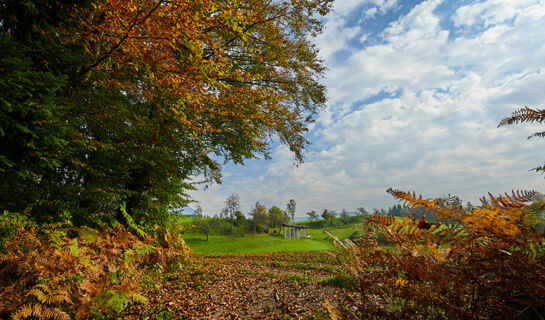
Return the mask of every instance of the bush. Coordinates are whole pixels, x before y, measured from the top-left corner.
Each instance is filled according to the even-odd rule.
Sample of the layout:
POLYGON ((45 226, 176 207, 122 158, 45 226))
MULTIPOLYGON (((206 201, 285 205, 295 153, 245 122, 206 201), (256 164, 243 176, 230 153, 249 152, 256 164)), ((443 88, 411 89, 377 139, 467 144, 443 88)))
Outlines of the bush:
POLYGON ((357 279, 357 298, 347 296, 343 311, 347 317, 357 316, 368 319, 504 319, 508 318, 527 319, 543 318, 545 314, 545 237, 535 230, 537 212, 535 207, 523 205, 532 198, 533 192, 512 194, 496 198, 491 195, 489 203, 483 201, 481 207, 467 211, 460 208, 441 207, 435 200, 425 200, 412 194, 388 189, 395 197, 414 207, 422 207, 442 221, 453 221, 452 225, 434 225, 427 229, 421 229, 408 218, 402 221, 390 216, 373 216, 368 219, 365 234, 355 241, 356 245, 347 248, 348 262, 344 271, 357 279), (394 250, 386 250, 379 246, 373 228, 380 230, 390 243, 394 245, 394 250))
POLYGON ((189 250, 185 245, 180 233, 175 230, 156 227, 156 238, 143 234, 135 235, 122 226, 100 230, 85 227, 77 228, 61 223, 38 226, 23 215, 5 212, 0 217, 0 238, 2 246, 0 253, 0 312, 0 318, 6 319, 11 316, 15 319, 37 318, 44 319, 57 319, 82 318, 94 314, 94 318, 109 317, 120 312, 130 303, 145 302, 146 298, 140 295, 140 276, 158 265, 164 270, 178 266, 189 255, 189 250))

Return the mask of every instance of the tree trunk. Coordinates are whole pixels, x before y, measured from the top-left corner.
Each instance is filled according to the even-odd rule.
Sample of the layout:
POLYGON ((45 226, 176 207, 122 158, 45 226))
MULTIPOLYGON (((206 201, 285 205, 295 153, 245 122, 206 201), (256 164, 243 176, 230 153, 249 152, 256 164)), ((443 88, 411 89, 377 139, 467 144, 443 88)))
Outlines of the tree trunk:
MULTIPOLYGON (((128 214, 134 217, 134 210, 138 208, 142 199, 142 194, 146 189, 149 185, 149 180, 152 169, 148 166, 143 167, 131 170, 128 183, 127 183, 125 188, 132 193, 126 200, 126 210, 128 214)), ((118 213, 116 219, 121 222, 123 221, 122 216, 120 209, 118 209, 118 213)))

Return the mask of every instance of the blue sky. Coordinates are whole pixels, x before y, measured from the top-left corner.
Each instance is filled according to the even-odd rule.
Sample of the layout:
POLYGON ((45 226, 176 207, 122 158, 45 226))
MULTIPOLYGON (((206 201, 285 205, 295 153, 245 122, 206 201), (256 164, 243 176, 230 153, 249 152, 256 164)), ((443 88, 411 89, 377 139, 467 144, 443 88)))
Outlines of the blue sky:
POLYGON ((190 193, 208 215, 219 213, 227 196, 233 193, 239 194, 243 211, 248 213, 257 200, 269 207, 275 204, 283 207, 292 197, 297 203, 297 216, 303 216, 308 211, 354 209, 362 205, 368 209, 386 207, 397 202, 384 191, 389 187, 414 191, 430 198, 454 193, 466 201, 475 202, 488 192, 499 193, 515 189, 532 189, 545 192, 544 176, 528 170, 545 162, 545 140, 525 138, 541 128, 537 125, 522 125, 496 128, 500 120, 521 106, 545 107, 545 0, 446 1, 368 0, 336 0, 333 12, 324 19, 326 29, 315 41, 329 70, 324 82, 328 90, 328 109, 320 114, 307 135, 312 144, 306 154, 305 164, 293 167, 293 158, 284 146, 275 143, 271 152, 273 160, 249 160, 245 166, 225 165, 223 184, 190 193))

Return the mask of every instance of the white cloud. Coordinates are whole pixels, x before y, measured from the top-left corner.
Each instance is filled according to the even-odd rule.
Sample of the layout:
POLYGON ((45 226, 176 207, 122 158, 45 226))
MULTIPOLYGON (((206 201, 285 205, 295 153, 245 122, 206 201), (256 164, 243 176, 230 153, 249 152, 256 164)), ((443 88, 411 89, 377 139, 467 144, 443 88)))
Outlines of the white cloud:
POLYGON ((543 8, 544 2, 540 0, 519 0, 515 1, 511 0, 490 0, 460 7, 453 16, 453 20, 456 26, 472 26, 477 23, 483 23, 485 27, 500 23, 504 23, 516 18, 523 19, 531 17, 539 19, 539 18, 543 17, 543 8))
MULTIPOLYGON (((261 172, 196 194, 205 210, 213 211, 222 206, 225 197, 231 193, 240 193, 246 213, 255 201, 283 206, 291 197, 298 202, 297 216, 309 210, 355 208, 362 205, 369 208, 386 206, 395 202, 384 190, 390 186, 406 190, 414 190, 430 197, 451 193, 473 202, 488 192, 498 193, 514 189, 537 189, 545 192, 543 176, 527 170, 545 162, 545 141, 540 139, 526 140, 527 136, 539 129, 536 125, 524 125, 496 128, 499 121, 517 108, 526 105, 545 108, 545 1, 486 1, 465 5, 450 13, 438 12, 440 1, 424 1, 382 30, 364 30, 357 25, 349 27, 347 16, 353 10, 371 2, 345 1, 327 21, 327 31, 318 41, 330 66, 327 82, 330 100, 330 108, 320 115, 312 131, 314 149, 307 154, 307 162, 297 168, 292 167, 291 156, 285 147, 277 147, 272 160, 259 162, 256 166, 262 166, 261 172), (353 39, 365 39, 379 35, 383 42, 362 48, 354 47, 353 39), (454 21, 454 29, 446 30, 440 17, 454 21), (334 60, 336 53, 345 52, 343 59, 334 60), (380 94, 379 100, 368 104, 368 99, 380 94), (462 30, 470 27, 475 28, 469 33, 462 30)), ((396 9, 397 1, 374 1, 378 11, 396 9)), ((381 18, 377 12, 375 19, 381 18)))

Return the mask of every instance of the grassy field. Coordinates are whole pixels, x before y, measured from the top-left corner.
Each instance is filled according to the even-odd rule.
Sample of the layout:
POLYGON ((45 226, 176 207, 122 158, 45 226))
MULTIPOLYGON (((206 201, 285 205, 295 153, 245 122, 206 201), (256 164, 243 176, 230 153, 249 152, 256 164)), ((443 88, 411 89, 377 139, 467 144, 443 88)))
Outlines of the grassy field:
POLYGON ((224 235, 211 234, 208 241, 206 241, 206 236, 200 233, 187 233, 184 235, 187 243, 195 254, 233 254, 256 253, 283 252, 306 251, 312 251, 335 250, 331 241, 322 230, 327 230, 336 236, 341 239, 348 237, 357 230, 359 224, 350 224, 333 227, 326 227, 322 229, 309 229, 310 239, 284 239, 283 235, 264 234, 224 235))

